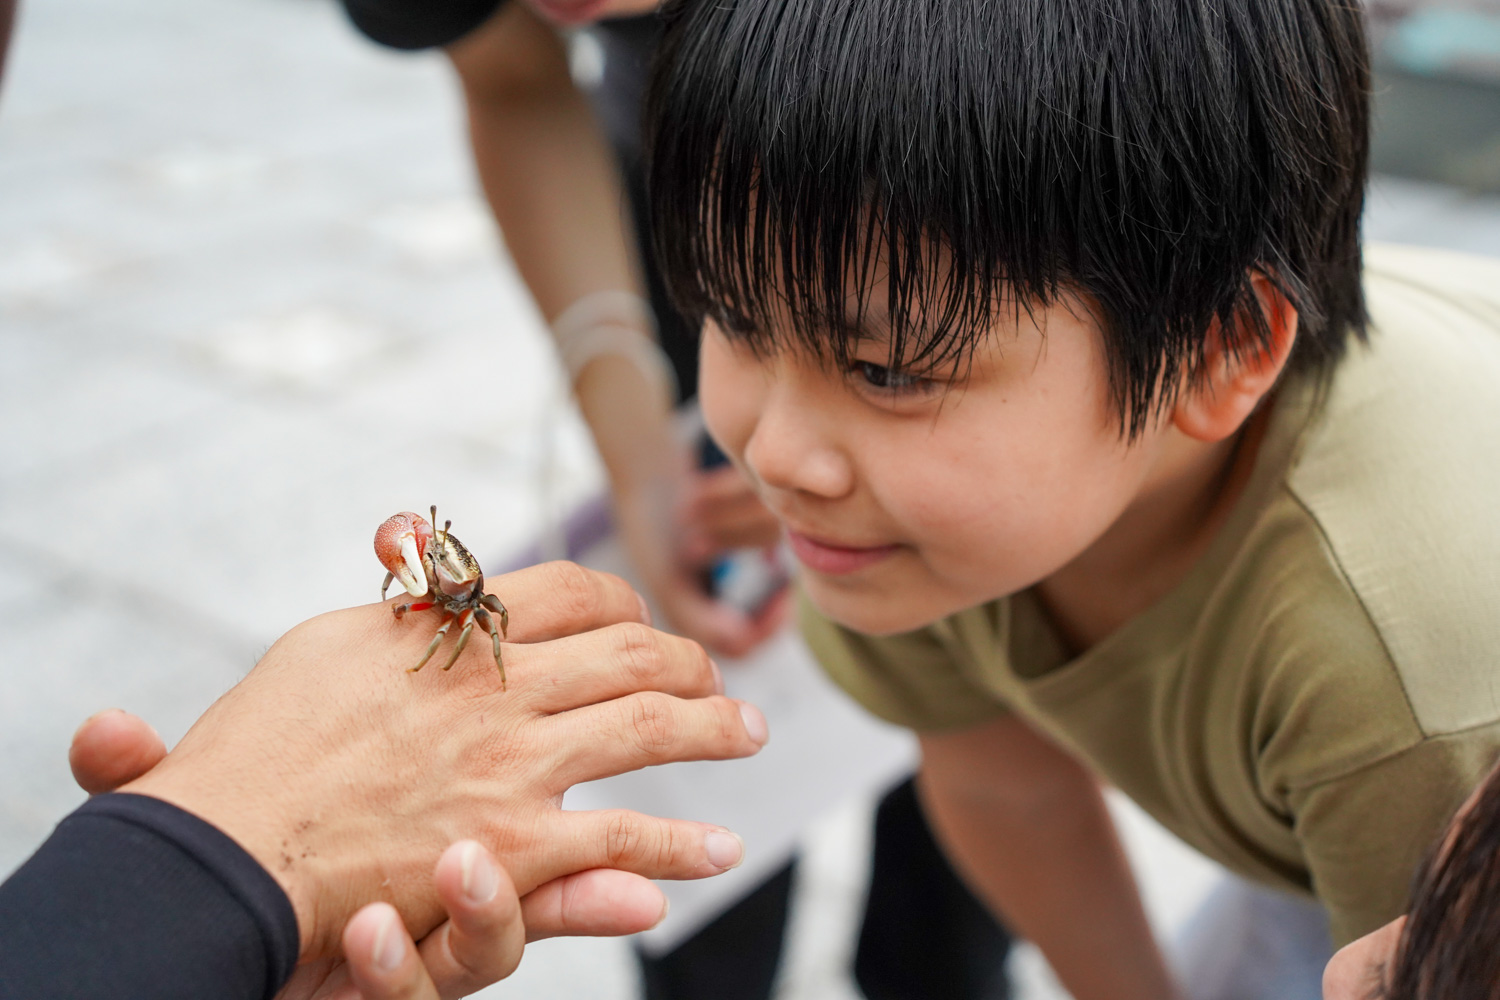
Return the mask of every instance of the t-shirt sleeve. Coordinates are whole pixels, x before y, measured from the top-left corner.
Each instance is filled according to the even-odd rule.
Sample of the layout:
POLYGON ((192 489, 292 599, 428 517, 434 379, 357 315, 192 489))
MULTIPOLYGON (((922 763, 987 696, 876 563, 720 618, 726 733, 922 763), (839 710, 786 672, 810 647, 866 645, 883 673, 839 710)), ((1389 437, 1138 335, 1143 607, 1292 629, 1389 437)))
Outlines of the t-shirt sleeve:
POLYGON ((383 45, 404 50, 415 50, 447 45, 458 40, 485 22, 507 0, 343 0, 345 11, 355 26, 370 39, 383 45))
POLYGON ((117 793, 94 798, 63 820, 43 846, 0 887, 0 1000, 203 1000, 269 1000, 291 975, 298 957, 299 937, 295 912, 278 882, 231 838, 196 816, 155 798, 117 793))
POLYGON ((965 655, 960 644, 943 634, 943 625, 895 636, 873 637, 856 633, 833 622, 814 608, 805 595, 799 594, 799 617, 804 638, 827 675, 871 713, 890 722, 919 731, 954 729, 974 725, 1007 713, 1005 704, 964 673, 965 655))
POLYGON ((1293 790, 1287 800, 1294 812, 1294 827, 1305 854, 1314 889, 1328 911, 1334 939, 1340 946, 1385 924, 1407 910, 1411 883, 1419 864, 1461 804, 1489 771, 1500 751, 1500 723, 1455 734, 1424 739, 1415 746, 1343 776, 1302 789, 1293 790))

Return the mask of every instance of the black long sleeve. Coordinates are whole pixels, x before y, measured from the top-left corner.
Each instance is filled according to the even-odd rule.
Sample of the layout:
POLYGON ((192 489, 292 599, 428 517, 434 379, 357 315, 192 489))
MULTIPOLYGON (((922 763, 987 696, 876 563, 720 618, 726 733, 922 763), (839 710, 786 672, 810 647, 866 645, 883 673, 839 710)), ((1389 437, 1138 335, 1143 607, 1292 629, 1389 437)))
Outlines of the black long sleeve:
POLYGON ((488 20, 505 0, 343 0, 345 11, 356 27, 369 38, 383 45, 406 50, 415 50, 447 45, 464 36, 488 20))
POLYGON ((63 820, 42 847, 0 887, 0 998, 7 1000, 264 1000, 272 996, 291 974, 299 954, 298 926, 291 904, 273 877, 227 835, 192 814, 154 798, 119 793, 95 797, 63 820))

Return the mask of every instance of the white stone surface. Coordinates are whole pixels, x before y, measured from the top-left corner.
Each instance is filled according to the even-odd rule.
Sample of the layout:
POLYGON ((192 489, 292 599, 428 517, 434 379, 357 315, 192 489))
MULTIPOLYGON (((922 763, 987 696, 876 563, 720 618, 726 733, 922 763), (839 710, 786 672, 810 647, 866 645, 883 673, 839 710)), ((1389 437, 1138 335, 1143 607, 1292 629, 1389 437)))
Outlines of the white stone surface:
MULTIPOLYGON (((438 503, 481 557, 511 551, 538 530, 539 430, 556 381, 548 345, 474 191, 454 85, 439 58, 388 54, 358 40, 332 4, 310 0, 47 0, 24 3, 0 110, 0 701, 0 872, 13 868, 80 799, 64 763, 70 732, 89 713, 114 704, 145 715, 172 742, 287 627, 326 608, 372 599, 381 576, 368 551, 370 529, 392 510, 438 503)), ((868 847, 858 806, 814 825, 782 994, 788 1000, 852 995, 845 974, 868 847)), ((1370 202, 1371 236, 1500 254, 1500 203, 1429 185, 1382 180, 1370 202)), ((533 946, 520 972, 487 996, 628 1000, 635 995, 632 960, 620 941, 556 941, 533 946)), ((1154 913, 1168 926, 1200 896, 1212 869, 1136 816, 1124 820, 1154 913)), ((576 418, 565 414, 559 435, 557 499, 578 498, 599 486, 598 468, 576 418)), ((1034 957, 1023 963, 1029 1000, 1057 996, 1034 957)))

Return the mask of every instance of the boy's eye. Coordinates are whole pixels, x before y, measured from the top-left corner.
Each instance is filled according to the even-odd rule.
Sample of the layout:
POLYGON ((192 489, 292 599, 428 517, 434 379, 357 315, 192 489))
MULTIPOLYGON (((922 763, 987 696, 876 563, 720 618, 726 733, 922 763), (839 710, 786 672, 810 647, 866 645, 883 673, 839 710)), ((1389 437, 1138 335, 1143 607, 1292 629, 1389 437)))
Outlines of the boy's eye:
POLYGON ((912 373, 866 361, 854 361, 853 369, 866 384, 885 393, 896 394, 918 393, 930 389, 933 383, 927 379, 912 373))

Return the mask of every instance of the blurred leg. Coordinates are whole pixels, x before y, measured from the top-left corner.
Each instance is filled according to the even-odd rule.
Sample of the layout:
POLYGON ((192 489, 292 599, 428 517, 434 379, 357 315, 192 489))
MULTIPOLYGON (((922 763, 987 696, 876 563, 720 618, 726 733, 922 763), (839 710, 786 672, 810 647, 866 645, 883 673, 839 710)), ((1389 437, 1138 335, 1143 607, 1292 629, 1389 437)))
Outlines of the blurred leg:
POLYGON ((670 953, 654 958, 640 954, 645 1000, 768 1000, 780 962, 790 892, 795 868, 795 859, 779 870, 729 910, 670 953))
POLYGON ((915 794, 914 779, 909 778, 887 794, 876 812, 872 881, 855 962, 855 977, 868 1000, 1007 1000, 1010 994, 1006 963, 1012 938, 968 890, 945 860, 928 827, 915 794))

